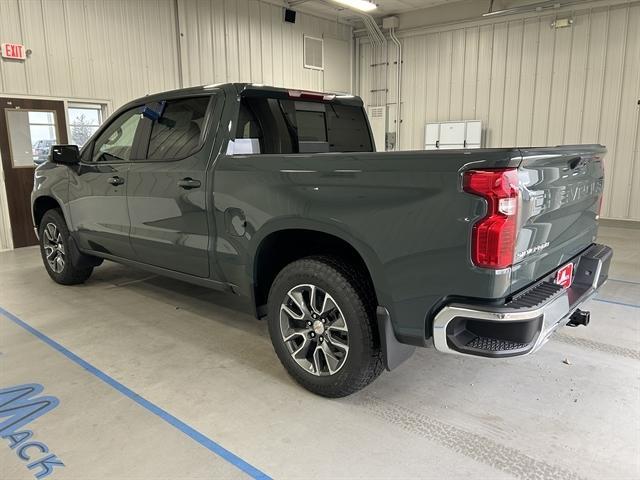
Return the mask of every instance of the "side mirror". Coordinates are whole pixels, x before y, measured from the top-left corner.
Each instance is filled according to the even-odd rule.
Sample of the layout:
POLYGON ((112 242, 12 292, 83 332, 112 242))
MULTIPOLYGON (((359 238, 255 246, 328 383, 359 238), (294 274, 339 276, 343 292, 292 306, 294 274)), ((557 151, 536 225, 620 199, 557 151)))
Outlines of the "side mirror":
POLYGON ((55 145, 51 148, 50 155, 50 160, 54 163, 70 165, 78 164, 80 160, 79 149, 77 145, 55 145))

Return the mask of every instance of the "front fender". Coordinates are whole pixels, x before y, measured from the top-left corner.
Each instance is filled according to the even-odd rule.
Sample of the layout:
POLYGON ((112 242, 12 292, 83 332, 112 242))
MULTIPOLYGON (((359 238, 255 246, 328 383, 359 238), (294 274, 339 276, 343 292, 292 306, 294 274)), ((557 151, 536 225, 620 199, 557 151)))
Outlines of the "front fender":
POLYGON ((37 168, 34 173, 34 184, 31 196, 31 215, 34 228, 36 227, 35 206, 38 199, 45 197, 52 199, 60 206, 64 217, 70 231, 73 231, 72 220, 69 213, 68 204, 69 176, 69 167, 48 162, 45 162, 37 168))

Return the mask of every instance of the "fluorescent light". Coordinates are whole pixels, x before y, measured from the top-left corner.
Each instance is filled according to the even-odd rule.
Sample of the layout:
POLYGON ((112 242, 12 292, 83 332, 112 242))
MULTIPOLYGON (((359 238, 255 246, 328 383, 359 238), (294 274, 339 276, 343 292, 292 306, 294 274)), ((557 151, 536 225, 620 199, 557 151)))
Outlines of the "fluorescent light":
POLYGON ((377 8, 377 5, 369 1, 365 0, 332 0, 335 2, 340 4, 357 10, 366 12, 374 10, 377 8))

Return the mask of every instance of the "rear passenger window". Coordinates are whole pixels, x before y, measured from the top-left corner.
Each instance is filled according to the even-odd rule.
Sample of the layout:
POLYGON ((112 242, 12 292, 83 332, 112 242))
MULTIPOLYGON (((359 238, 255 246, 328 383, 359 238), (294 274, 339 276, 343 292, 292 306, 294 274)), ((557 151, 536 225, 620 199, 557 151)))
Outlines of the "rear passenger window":
POLYGON ((366 117, 361 106, 342 105, 323 102, 301 101, 270 98, 258 98, 246 97, 242 99, 233 148, 227 151, 237 154, 278 154, 301 153, 342 152, 371 152, 373 148, 366 117))
POLYGON ((175 160, 190 156, 200 149, 207 108, 211 97, 198 97, 167 101, 158 120, 154 121, 151 132, 147 156, 148 160, 175 160))
POLYGON ((261 153, 262 149, 261 145, 262 141, 262 130, 255 117, 246 103, 242 102, 240 108, 238 121, 235 138, 232 149, 234 154, 257 154, 261 153))
POLYGON ((265 154, 280 153, 293 153, 297 151, 294 146, 293 126, 283 114, 282 107, 277 99, 267 98, 244 98, 241 103, 233 150, 234 154, 250 154, 261 153, 265 154))

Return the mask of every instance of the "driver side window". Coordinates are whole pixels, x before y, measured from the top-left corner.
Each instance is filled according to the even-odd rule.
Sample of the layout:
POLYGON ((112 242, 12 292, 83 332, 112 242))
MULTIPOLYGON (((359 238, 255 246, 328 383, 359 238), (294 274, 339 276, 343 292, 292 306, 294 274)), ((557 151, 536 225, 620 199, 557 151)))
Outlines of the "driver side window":
POLYGON ((136 131, 141 118, 140 108, 136 107, 123 113, 112 122, 100 135, 95 142, 93 152, 93 162, 108 162, 129 161, 131 157, 133 143, 136 131))

